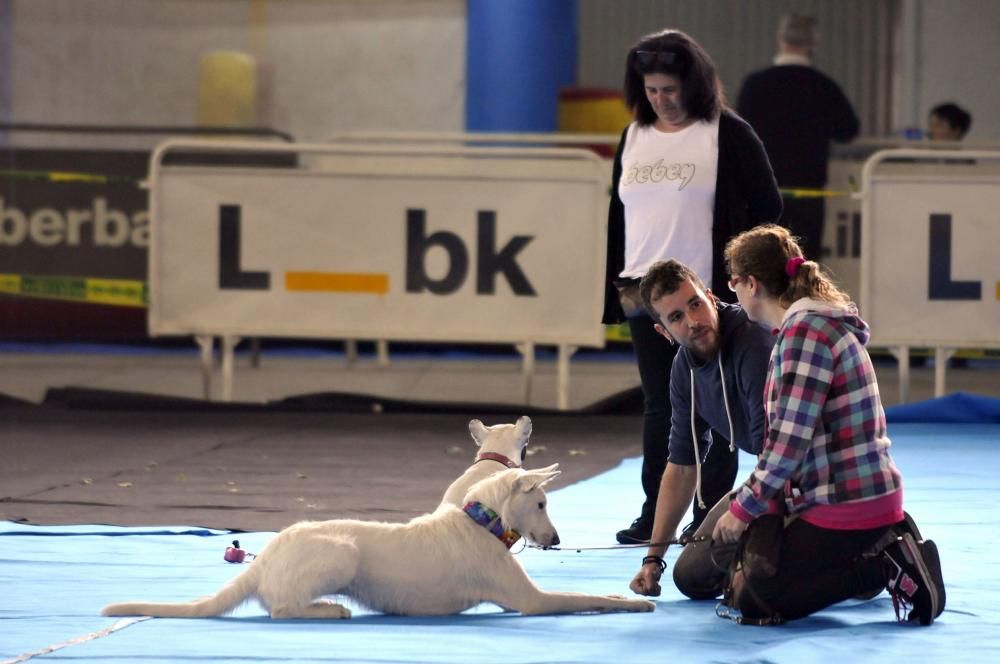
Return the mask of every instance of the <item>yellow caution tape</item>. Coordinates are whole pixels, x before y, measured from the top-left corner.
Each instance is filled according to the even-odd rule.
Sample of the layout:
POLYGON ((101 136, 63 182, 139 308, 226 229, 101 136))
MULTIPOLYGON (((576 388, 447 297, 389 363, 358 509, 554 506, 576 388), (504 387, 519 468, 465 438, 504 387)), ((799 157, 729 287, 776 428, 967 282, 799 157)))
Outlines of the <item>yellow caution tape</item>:
POLYGON ((821 189, 801 188, 780 188, 779 191, 784 198, 824 198, 845 196, 849 196, 852 192, 821 189))
POLYGON ((30 297, 139 308, 148 307, 148 289, 146 281, 81 277, 0 274, 0 293, 30 297))
POLYGON ((0 169, 0 178, 28 180, 38 180, 56 183, 84 183, 95 184, 134 183, 140 182, 141 178, 125 176, 107 175, 83 172, 63 171, 42 171, 20 170, 0 169))

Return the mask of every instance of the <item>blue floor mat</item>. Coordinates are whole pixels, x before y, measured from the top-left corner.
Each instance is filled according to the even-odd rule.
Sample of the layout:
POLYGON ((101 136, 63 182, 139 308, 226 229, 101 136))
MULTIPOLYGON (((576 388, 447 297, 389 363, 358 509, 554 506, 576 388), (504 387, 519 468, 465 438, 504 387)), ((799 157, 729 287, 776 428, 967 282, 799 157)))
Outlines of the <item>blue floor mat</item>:
MULTIPOLYGON (((442 618, 388 617, 358 610, 351 621, 270 621, 254 602, 227 618, 202 620, 149 620, 130 624, 97 615, 107 602, 130 600, 184 601, 213 592, 241 569, 221 561, 232 534, 190 527, 120 528, 104 526, 36 527, 0 522, 0 660, 14 660, 55 647, 44 659, 76 659, 91 662, 265 661, 446 662, 604 662, 633 660, 684 662, 856 662, 913 661, 1000 662, 1000 514, 991 506, 1000 486, 1000 425, 899 424, 892 427, 893 455, 904 475, 907 506, 925 535, 939 544, 947 589, 947 609, 929 629, 895 624, 890 597, 885 594, 869 602, 848 601, 805 619, 775 628, 740 626, 714 616, 714 603, 684 599, 667 581, 654 613, 524 617, 487 604, 457 616, 442 618)), ((519 556, 533 578, 544 589, 629 594, 627 585, 638 566, 644 550, 573 551, 571 547, 607 544, 640 500, 639 459, 629 459, 610 472, 551 494, 550 512, 564 543, 564 551, 524 550, 519 556)), ((274 534, 241 533, 239 538, 244 549, 257 552, 274 534)), ((741 475, 748 474, 752 460, 744 455, 741 475)), ((666 557, 671 564, 678 553, 672 549, 666 557)))
POLYGON ((1000 399, 962 392, 958 392, 945 396, 910 404, 900 404, 886 409, 887 420, 890 424, 907 422, 914 423, 1000 423, 1000 399))

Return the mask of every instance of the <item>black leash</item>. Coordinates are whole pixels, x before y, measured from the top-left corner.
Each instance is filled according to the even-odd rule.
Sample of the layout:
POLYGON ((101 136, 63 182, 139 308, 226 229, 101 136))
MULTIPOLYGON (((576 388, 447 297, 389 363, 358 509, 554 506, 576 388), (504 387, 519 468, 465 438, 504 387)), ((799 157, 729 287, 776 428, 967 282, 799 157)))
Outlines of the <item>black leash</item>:
POLYGON ((545 550, 558 551, 573 551, 578 552, 593 550, 629 549, 656 546, 683 545, 688 543, 710 541, 712 536, 706 535, 689 537, 673 538, 663 541, 644 543, 611 545, 601 546, 567 547, 552 546, 546 547, 536 544, 529 544, 528 547, 545 550))

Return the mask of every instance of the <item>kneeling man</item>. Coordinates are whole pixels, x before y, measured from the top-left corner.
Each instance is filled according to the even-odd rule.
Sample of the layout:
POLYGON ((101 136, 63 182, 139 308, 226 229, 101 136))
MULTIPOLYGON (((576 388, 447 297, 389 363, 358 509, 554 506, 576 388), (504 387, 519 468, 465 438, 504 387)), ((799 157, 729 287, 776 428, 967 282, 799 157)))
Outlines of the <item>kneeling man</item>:
MULTIPOLYGON (((669 375, 672 416, 668 444, 668 463, 662 477, 650 545, 642 565, 629 587, 638 594, 659 596, 659 580, 665 568, 663 558, 667 545, 661 543, 673 537, 694 496, 700 497, 700 467, 712 445, 730 445, 756 456, 762 449, 765 432, 763 393, 773 339, 772 333, 749 320, 742 308, 719 301, 691 269, 674 259, 655 263, 641 281, 640 294, 658 333, 680 346, 669 375), (729 435, 729 440, 712 439, 709 429, 729 435)), ((674 582, 682 593, 696 599, 709 599, 721 594, 729 559, 713 561, 710 550, 712 530, 720 515, 726 511, 730 499, 728 494, 710 511, 679 558, 674 569, 674 582)))

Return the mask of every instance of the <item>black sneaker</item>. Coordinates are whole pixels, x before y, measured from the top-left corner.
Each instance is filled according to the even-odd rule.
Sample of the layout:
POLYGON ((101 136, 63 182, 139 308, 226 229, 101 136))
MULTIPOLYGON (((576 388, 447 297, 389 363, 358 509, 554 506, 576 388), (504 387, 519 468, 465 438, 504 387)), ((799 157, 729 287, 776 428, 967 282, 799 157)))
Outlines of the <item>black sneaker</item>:
POLYGON ((945 592, 937 548, 934 542, 929 540, 918 543, 910 533, 904 533, 897 541, 885 549, 884 556, 887 566, 887 589, 892 596, 897 619, 901 621, 918 622, 922 625, 929 625, 943 612, 945 600, 945 592))
POLYGON ((683 528, 678 538, 678 545, 683 546, 693 541, 696 532, 700 526, 700 522, 692 521, 683 528))
POLYGON ((618 531, 616 535, 617 541, 622 544, 644 544, 650 542, 652 527, 652 521, 641 517, 634 520, 629 528, 618 531))
MULTIPOLYGON (((917 543, 923 542, 923 538, 914 520, 910 514, 904 511, 904 515, 903 519, 890 527, 890 536, 899 537, 908 532, 917 543)), ((879 588, 868 592, 855 595, 855 599, 863 601, 868 601, 880 595, 884 589, 879 588)), ((875 549, 868 555, 878 555, 881 551, 881 546, 885 546, 884 539, 877 544, 875 549)))
POLYGON ((909 513, 904 511, 904 519, 895 524, 891 527, 892 531, 900 538, 904 533, 909 533, 917 543, 924 541, 923 540, 922 536, 913 518, 909 513))
POLYGON ((938 549, 935 543, 931 540, 924 540, 918 543, 921 548, 921 552, 926 566, 931 575, 931 579, 937 593, 938 599, 938 605, 933 618, 936 619, 943 613, 946 603, 946 592, 938 549))

